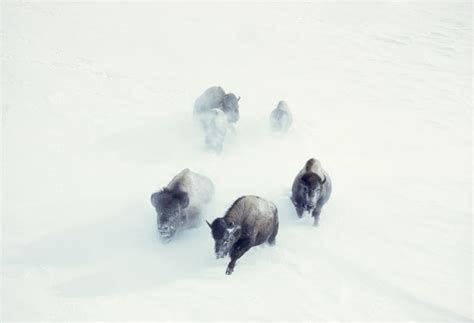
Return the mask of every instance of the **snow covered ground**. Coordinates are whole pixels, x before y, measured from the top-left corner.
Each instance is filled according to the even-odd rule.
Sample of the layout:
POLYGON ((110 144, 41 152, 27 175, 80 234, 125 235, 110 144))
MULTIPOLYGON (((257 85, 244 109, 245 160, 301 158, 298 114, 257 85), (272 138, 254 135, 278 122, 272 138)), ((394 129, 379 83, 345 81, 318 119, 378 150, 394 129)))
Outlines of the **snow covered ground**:
POLYGON ((472 101, 472 5, 468 2, 327 2, 290 4, 142 3, 97 2, 52 3, 3 2, 2 7, 2 140, 2 320, 359 320, 472 321, 472 101), (163 245, 157 239, 155 212, 149 201, 149 194, 167 184, 176 173, 187 167, 210 177, 216 185, 216 196, 204 216, 210 221, 222 214, 237 197, 255 193, 276 202, 281 224, 276 247, 255 247, 238 262, 233 276, 224 275, 228 259, 215 260, 209 228, 205 225, 183 235, 171 244, 163 245), (211 85, 219 85, 241 97, 241 119, 221 155, 207 153, 191 122, 193 100, 211 85), (312 227, 310 218, 298 220, 288 197, 294 177, 309 157, 318 157, 333 179, 333 196, 323 211, 319 228, 312 227), (286 100, 293 112, 294 128, 285 136, 273 136, 268 129, 268 116, 279 100, 286 100))

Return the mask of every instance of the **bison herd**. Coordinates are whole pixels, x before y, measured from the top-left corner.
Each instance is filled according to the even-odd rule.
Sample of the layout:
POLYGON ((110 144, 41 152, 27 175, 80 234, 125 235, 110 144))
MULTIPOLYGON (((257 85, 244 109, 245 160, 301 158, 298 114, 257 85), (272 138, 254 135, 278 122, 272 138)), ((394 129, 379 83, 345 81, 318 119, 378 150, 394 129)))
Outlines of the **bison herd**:
MULTIPOLYGON (((195 100, 193 115, 200 127, 204 133, 204 139, 206 148, 212 151, 219 153, 223 150, 224 143, 228 132, 233 130, 234 124, 236 124, 240 118, 239 111, 239 97, 232 93, 225 93, 222 87, 213 86, 209 88, 195 100)), ((277 106, 270 114, 270 127, 272 131, 284 133, 290 129, 292 122, 292 115, 286 102, 281 100, 277 106)))
MULTIPOLYGON (((279 229, 278 210, 274 203, 258 196, 248 195, 237 198, 223 216, 209 223, 203 219, 203 209, 212 199, 214 195, 214 186, 210 178, 186 169, 176 175, 167 186, 151 195, 151 203, 156 210, 159 235, 163 242, 169 242, 181 231, 200 226, 205 221, 210 228, 212 237, 215 243, 214 251, 217 258, 222 258, 229 255, 231 259, 225 273, 229 275, 233 272, 237 260, 251 248, 267 242, 273 246, 279 229)), ((216 152, 222 151, 227 132, 232 130, 233 125, 239 121, 239 97, 232 93, 227 93, 220 87, 211 87, 196 99, 194 106, 194 116, 197 122, 204 132, 205 144, 207 148, 216 152)), ((317 226, 322 208, 329 199, 332 191, 332 185, 330 177, 322 167, 319 160, 311 157, 296 175, 292 187, 291 200, 299 218, 306 211, 312 214, 315 226, 317 226)), ((280 101, 277 106, 270 114, 270 127, 273 131, 282 132, 287 132, 292 125, 292 116, 286 101, 280 101)))

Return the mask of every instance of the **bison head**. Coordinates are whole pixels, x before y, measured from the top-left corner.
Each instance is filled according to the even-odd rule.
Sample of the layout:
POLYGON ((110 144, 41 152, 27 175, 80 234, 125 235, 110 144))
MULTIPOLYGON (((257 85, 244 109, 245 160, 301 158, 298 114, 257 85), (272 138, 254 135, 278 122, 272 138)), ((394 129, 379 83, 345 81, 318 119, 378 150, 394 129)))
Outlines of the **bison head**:
POLYGON ((239 106, 238 101, 240 100, 240 96, 238 99, 233 93, 229 93, 224 96, 223 105, 223 110, 227 116, 228 120, 230 123, 234 123, 238 121, 239 119, 239 106))
POLYGON ((187 193, 179 191, 172 191, 165 188, 163 190, 152 194, 151 199, 151 204, 155 207, 157 214, 157 220, 158 230, 161 238, 166 242, 170 241, 186 221, 184 210, 189 204, 189 198, 187 193))
POLYGON ((313 173, 306 173, 301 177, 301 181, 299 185, 298 190, 294 199, 298 207, 310 211, 315 208, 321 194, 322 186, 325 183, 326 179, 321 179, 317 174, 313 173))
POLYGON ((239 239, 241 232, 241 227, 232 223, 227 223, 223 218, 219 218, 214 220, 212 224, 207 223, 211 229, 213 238, 215 241, 215 253, 217 258, 222 258, 228 254, 236 241, 239 239))

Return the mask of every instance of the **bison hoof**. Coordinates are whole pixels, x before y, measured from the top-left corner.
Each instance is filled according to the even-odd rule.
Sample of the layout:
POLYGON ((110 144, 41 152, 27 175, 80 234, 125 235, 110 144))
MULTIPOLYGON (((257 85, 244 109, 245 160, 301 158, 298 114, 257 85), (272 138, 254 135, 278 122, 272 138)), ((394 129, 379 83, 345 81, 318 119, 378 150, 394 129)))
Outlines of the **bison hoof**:
POLYGON ((297 212, 296 210, 298 218, 302 218, 304 214, 304 210, 297 209, 297 212))
POLYGON ((228 267, 226 271, 226 275, 231 275, 233 271, 233 268, 228 267))

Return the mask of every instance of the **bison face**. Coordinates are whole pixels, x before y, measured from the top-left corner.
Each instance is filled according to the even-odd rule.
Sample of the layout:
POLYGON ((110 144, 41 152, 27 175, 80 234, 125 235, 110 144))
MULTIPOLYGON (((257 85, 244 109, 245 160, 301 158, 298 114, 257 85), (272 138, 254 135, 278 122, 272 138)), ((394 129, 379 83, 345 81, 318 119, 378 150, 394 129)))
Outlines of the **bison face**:
POLYGON ((151 198, 151 202, 157 213, 157 222, 160 238, 165 242, 169 242, 182 227, 186 223, 186 218, 184 210, 189 204, 189 199, 187 193, 181 192, 173 192, 165 188, 161 191, 152 195, 151 198))
POLYGON ((299 191, 295 199, 298 205, 297 206, 305 210, 309 211, 313 210, 316 206, 319 199, 321 195, 322 185, 326 180, 321 180, 319 176, 313 173, 308 173, 303 175, 299 187, 299 191))
POLYGON ((228 254, 236 241, 238 240, 240 236, 241 230, 240 226, 236 226, 232 224, 228 224, 221 218, 217 218, 210 226, 212 231, 212 235, 215 241, 215 250, 216 258, 222 258, 228 254))
POLYGON ((228 120, 230 123, 234 123, 238 121, 239 119, 239 106, 238 101, 241 99, 236 97, 233 93, 229 93, 224 96, 223 105, 223 110, 227 116, 228 120))

